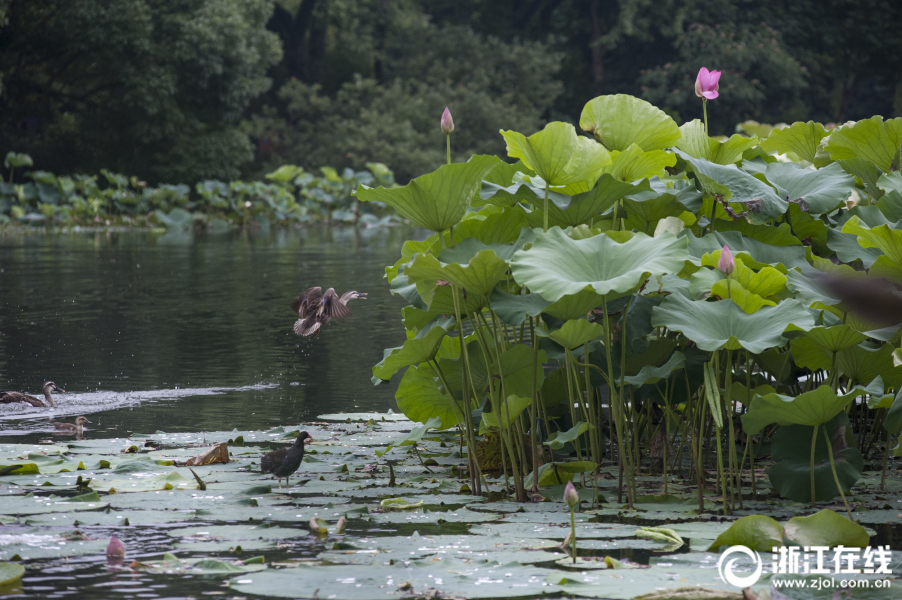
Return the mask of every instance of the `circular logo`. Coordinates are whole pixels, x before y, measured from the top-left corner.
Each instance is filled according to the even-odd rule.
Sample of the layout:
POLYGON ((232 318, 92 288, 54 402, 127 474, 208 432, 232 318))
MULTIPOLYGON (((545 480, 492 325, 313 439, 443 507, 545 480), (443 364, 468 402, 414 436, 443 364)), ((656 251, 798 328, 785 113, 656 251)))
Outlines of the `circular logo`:
POLYGON ((718 571, 722 580, 729 584, 738 588, 745 588, 755 584, 761 576, 763 568, 763 564, 760 555, 756 552, 745 546, 738 545, 730 547, 722 553, 718 562, 718 571), (736 574, 733 571, 735 564, 739 559, 739 557, 729 558, 735 554, 741 554, 747 556, 755 562, 756 568, 754 572, 747 576, 743 577, 736 574))

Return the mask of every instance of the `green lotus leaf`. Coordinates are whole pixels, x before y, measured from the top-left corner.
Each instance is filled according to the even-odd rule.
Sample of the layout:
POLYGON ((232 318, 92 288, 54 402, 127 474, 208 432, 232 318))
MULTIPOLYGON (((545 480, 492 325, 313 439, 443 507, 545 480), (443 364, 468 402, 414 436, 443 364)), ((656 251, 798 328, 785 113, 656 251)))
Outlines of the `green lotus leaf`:
POLYGON ((814 319, 811 313, 795 300, 784 300, 774 307, 764 306, 753 315, 746 313, 733 302, 721 301, 717 302, 693 301, 679 294, 674 294, 667 297, 660 306, 653 308, 652 325, 665 326, 672 330, 681 332, 705 351, 714 351, 721 348, 734 349, 745 348, 754 353, 760 353, 769 348, 785 345, 786 341, 782 334, 791 325, 795 325, 798 329, 807 330, 814 327, 814 319))
MULTIPOLYGON (((765 266, 756 271, 746 266, 744 256, 735 256, 735 264, 734 271, 731 275, 731 285, 736 283, 749 292, 764 297, 777 295, 785 289, 788 278, 778 270, 769 266, 765 266)), ((716 267, 723 249, 704 255, 701 260, 702 266, 716 267)), ((724 292, 723 296, 718 290, 715 295, 726 298, 726 278, 718 279, 714 285, 724 292)))
MULTIPOLYGON (((571 227, 590 222, 594 219, 598 219, 600 214, 605 213, 624 195, 635 192, 642 187, 616 180, 612 175, 604 173, 595 186, 590 191, 571 197, 569 205, 562 209, 556 202, 550 202, 548 206, 549 226, 571 227)), ((541 204, 537 204, 533 213, 534 222, 538 224, 543 222, 544 211, 541 204)))
POLYGON ((877 248, 864 248, 858 241, 858 237, 852 234, 844 233, 835 229, 829 229, 827 233, 827 246, 836 253, 837 258, 846 263, 851 263, 861 259, 864 268, 870 268, 873 264, 883 253, 877 248))
POLYGON ((459 412, 454 399, 444 391, 433 368, 428 363, 408 368, 401 380, 395 396, 399 408, 410 420, 428 424, 432 418, 438 417, 441 421, 441 429, 447 429, 459 423, 459 412))
POLYGON ((420 442, 429 429, 437 429, 441 427, 441 419, 438 417, 433 417, 421 425, 414 427, 409 434, 391 443, 382 451, 376 450, 375 454, 380 457, 392 450, 395 447, 413 445, 420 442))
POLYGON ((746 313, 751 314, 755 313, 761 308, 765 306, 776 306, 776 302, 764 298, 760 295, 748 290, 736 281, 724 279, 715 282, 711 289, 711 296, 730 300, 738 306, 746 313))
POLYGON ((497 288, 490 295, 491 307, 501 321, 509 325, 520 327, 528 317, 537 317, 551 303, 534 293, 517 295, 511 295, 497 288))
MULTIPOLYGON (((492 205, 509 208, 515 207, 519 202, 525 202, 533 204, 543 201, 545 193, 544 180, 537 176, 531 177, 520 174, 508 186, 502 186, 485 181, 482 184, 479 199, 474 201, 474 205, 492 205), (537 184, 541 182, 541 187, 537 184)), ((567 206, 571 196, 564 192, 565 188, 561 186, 556 186, 547 193, 552 203, 561 206, 567 206)))
POLYGON ((885 121, 879 116, 875 116, 868 119, 859 121, 851 126, 844 126, 834 130, 830 135, 826 148, 833 160, 860 158, 870 161, 885 173, 892 170, 893 160, 899 149, 900 139, 902 139, 902 117, 885 121))
POLYGON ((792 152, 804 160, 814 163, 821 140, 828 135, 822 124, 811 121, 806 122, 797 122, 786 128, 773 130, 761 144, 762 148, 768 152, 787 153, 792 152))
POLYGON ((572 428, 565 432, 555 432, 543 443, 551 447, 552 450, 559 450, 563 448, 565 444, 574 442, 580 435, 595 427, 587 422, 579 421, 572 428))
MULTIPOLYGON (((503 209, 499 212, 486 214, 487 210, 471 213, 463 220, 454 227, 453 233, 454 239, 458 242, 467 238, 473 238, 487 245, 500 244, 507 244, 515 241, 521 236, 522 228, 527 226, 526 220, 521 209, 503 209)), ((410 253, 405 262, 409 262, 414 253, 410 253)), ((451 234, 446 234, 449 243, 451 234)), ((417 250, 421 253, 428 253, 424 250, 417 250)))
POLYGON ((472 199, 478 194, 483 178, 501 161, 495 156, 473 156, 468 162, 444 165, 432 173, 415 178, 406 186, 387 189, 382 187, 371 189, 362 185, 358 187, 357 196, 363 202, 374 201, 383 202, 396 210, 400 215, 421 227, 438 232, 445 231, 459 222, 466 212, 472 199))
POLYGON ((705 127, 702 121, 696 119, 681 125, 680 130, 683 137, 676 142, 676 147, 692 157, 704 159, 716 164, 723 165, 734 164, 742 159, 744 151, 757 145, 759 139, 754 136, 750 138, 735 134, 724 142, 708 137, 705 133, 705 127))
POLYGON ((889 432, 898 435, 902 430, 902 391, 899 391, 896 395, 891 406, 886 415, 882 426, 889 432))
POLYGON ((872 162, 863 158, 851 158, 837 161, 845 171, 860 179, 866 193, 873 200, 879 200, 884 194, 877 183, 883 172, 872 162))
POLYGON ((492 375, 503 376, 505 389, 508 396, 532 397, 533 381, 537 390, 541 389, 544 379, 544 371, 542 367, 545 361, 544 352, 539 351, 536 365, 532 348, 524 344, 519 344, 503 352, 500 356, 500 368, 498 361, 493 361, 491 368, 492 375))
POLYGON ((532 292, 541 294, 543 298, 556 302, 565 296, 591 289, 600 295, 626 292, 640 285, 647 277, 679 272, 688 258, 686 250, 687 241, 666 234, 655 239, 639 233, 625 243, 617 243, 608 235, 602 234, 583 240, 572 240, 561 229, 555 228, 537 236, 531 249, 518 251, 511 262, 513 277, 519 284, 528 286, 532 292))
POLYGON ((7 586, 21 579, 25 572, 25 568, 21 564, 2 562, 0 565, 0 586, 7 586))
POLYGON ((579 124, 582 129, 592 134, 606 147, 610 150, 624 151, 634 144, 646 152, 671 147, 681 136, 680 130, 672 118, 661 110, 647 102, 629 95, 619 94, 596 97, 588 102, 583 109, 579 124))
MULTIPOLYGON (((485 296, 491 293, 497 283, 506 277, 508 270, 508 264, 492 249, 486 249, 478 252, 464 264, 442 262, 432 255, 417 254, 405 271, 409 280, 414 282, 423 281, 433 283, 438 280, 445 280, 467 291, 485 296)), ((470 238, 466 241, 482 244, 476 240, 470 238)))
POLYGON ((373 376, 381 380, 388 380, 399 370, 408 366, 429 361, 435 356, 445 335, 454 328, 453 319, 447 319, 442 322, 435 322, 431 326, 425 327, 414 337, 409 339, 400 347, 385 349, 383 360, 373 367, 373 376))
MULTIPOLYGON (((839 351, 837 355, 837 368, 852 381, 861 384, 870 384, 879 376, 890 385, 894 387, 898 380, 898 368, 893 366, 892 347, 885 343, 875 349, 868 348, 861 345, 856 345, 839 351)), ((882 388, 879 393, 883 392, 882 388)))
POLYGON ((864 548, 868 546, 870 541, 870 536, 862 526, 831 510, 825 509, 813 515, 806 517, 795 517, 789 520, 785 527, 785 537, 799 546, 808 547, 821 547, 834 548, 841 546, 852 548, 864 548))
MULTIPOLYGON (((684 232, 681 237, 687 237, 689 245, 690 260, 699 266, 701 257, 708 253, 713 253, 721 250, 724 245, 728 246, 735 257, 740 256, 745 264, 750 267, 759 268, 764 265, 772 265, 784 274, 790 269, 795 267, 808 269, 810 265, 806 257, 805 247, 800 244, 794 245, 773 245, 773 241, 763 241, 756 239, 749 234, 758 235, 758 232, 737 231, 719 231, 697 238, 689 231, 684 232)), ((781 228, 767 227, 765 229, 778 230, 781 228)), ((717 221, 717 225, 721 225, 723 221, 717 221)))
MULTIPOLYGON (((687 212, 685 206, 670 194, 639 202, 630 198, 624 198, 623 207, 627 214, 626 226, 649 235, 655 234, 658 222, 669 217, 678 217, 687 212)), ((695 219, 694 215, 688 222, 678 221, 682 226, 691 225, 695 219)))
POLYGON ((525 164, 539 175, 544 181, 553 186, 584 182, 596 182, 603 168, 612 161, 610 155, 605 148, 589 138, 578 136, 574 127, 568 123, 551 122, 544 129, 529 137, 514 131, 500 131, 507 145, 508 154, 513 157, 522 159, 525 164))
MULTIPOLYGON (((665 197, 672 197, 682 204, 688 212, 696 213, 702 206, 703 192, 699 191, 687 181, 678 180, 664 181, 654 176, 647 183, 647 189, 630 194, 627 199, 637 202, 643 202, 651 199, 665 197)), ((644 182, 636 186, 644 185, 644 182)))
POLYGON ((793 163, 774 163, 767 166, 764 174, 768 181, 774 186, 781 197, 791 202, 802 202, 810 213, 816 215, 830 212, 845 202, 855 187, 855 178, 844 171, 839 164, 834 163, 816 171, 802 168, 793 163))
POLYGON ((792 270, 787 273, 787 285, 789 289, 795 293, 796 298, 802 302, 804 306, 810 306, 817 302, 827 305, 834 305, 840 302, 838 299, 832 297, 810 276, 795 270, 792 270))
POLYGON ((886 224, 871 228, 864 225, 858 216, 854 216, 842 226, 842 232, 857 235, 859 243, 863 248, 877 248, 884 254, 877 258, 870 269, 869 274, 878 277, 887 277, 897 280, 902 280, 902 230, 894 229, 886 224))
POLYGON ((547 336, 565 348, 570 350, 582 346, 590 341, 601 338, 604 334, 604 327, 596 323, 590 322, 585 319, 570 320, 565 322, 562 327, 547 334, 547 336))
MULTIPOLYGON (((796 502, 811 502, 811 449, 815 426, 801 425, 785 425, 777 428, 772 438, 771 453, 776 462, 767 473, 772 486, 783 497, 796 502)), ((815 501, 829 501, 839 495, 831 466, 824 429, 831 440, 835 440, 837 436, 842 436, 849 421, 845 412, 840 411, 833 419, 819 427, 815 444, 814 463, 815 501)), ((864 465, 864 460, 858 448, 840 448, 834 449, 834 462, 840 483, 846 493, 861 477, 864 465)))
POLYGON ((757 395, 763 395, 775 393, 775 388, 768 384, 764 384, 749 390, 746 386, 739 382, 733 381, 731 388, 731 398, 735 401, 739 402, 746 406, 750 405, 752 399, 757 395))
POLYGON ((666 363, 660 366, 647 365, 641 368, 637 375, 633 376, 627 376, 623 378, 624 382, 628 383, 635 386, 639 386, 650 383, 655 383, 661 379, 667 379, 673 371, 685 367, 685 355, 681 352, 675 352, 666 363))
POLYGON ((565 296, 555 302, 548 305, 543 312, 548 314, 563 321, 568 321, 581 318, 585 316, 593 309, 603 304, 604 298, 591 289, 581 291, 575 294, 565 296))
POLYGON ((715 552, 723 546, 728 546, 742 545, 759 552, 769 552, 775 547, 783 546, 784 528, 775 519, 761 515, 750 515, 739 519, 731 524, 727 530, 719 535, 706 551, 715 552))
POLYGON ((665 167, 673 167, 676 163, 676 158, 672 153, 662 150, 643 151, 641 147, 636 144, 632 144, 624 151, 613 150, 611 154, 613 162, 605 168, 605 172, 609 173, 619 180, 627 182, 636 181, 661 174, 665 167))
POLYGON ((844 394, 838 396, 829 385, 823 385, 813 390, 794 397, 773 393, 753 398, 748 412, 741 417, 743 429, 749 435, 757 434, 768 425, 775 423, 782 425, 800 425, 813 426, 826 424, 844 409, 857 396, 869 393, 868 388, 857 386, 844 394))
POLYGON ((497 430, 503 422, 505 427, 509 427, 525 409, 529 407, 531 403, 531 398, 527 398, 510 395, 503 403, 497 402, 492 413, 483 411, 479 431, 480 436, 490 430, 497 430))

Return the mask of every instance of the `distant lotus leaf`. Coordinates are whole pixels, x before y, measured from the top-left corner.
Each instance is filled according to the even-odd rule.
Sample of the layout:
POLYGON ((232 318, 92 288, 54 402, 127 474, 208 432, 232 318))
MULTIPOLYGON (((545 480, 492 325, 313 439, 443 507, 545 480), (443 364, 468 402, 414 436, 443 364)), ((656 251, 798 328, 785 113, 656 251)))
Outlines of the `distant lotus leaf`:
POLYGON ((862 158, 872 162, 885 173, 891 171, 894 157, 899 149, 900 139, 902 139, 902 117, 884 121, 879 115, 859 121, 853 125, 840 127, 831 133, 825 149, 834 160, 862 158))
POLYGON ((782 425, 802 425, 813 426, 826 424, 844 409, 855 397, 869 392, 868 388, 855 387, 845 394, 837 395, 829 385, 822 385, 814 390, 799 395, 794 398, 774 393, 753 398, 748 412, 741 417, 744 431, 751 436, 758 433, 768 425, 774 423, 782 425))
POLYGON ((592 340, 601 338, 604 334, 604 327, 596 323, 590 322, 584 318, 566 321, 561 328, 548 333, 548 336, 563 347, 570 350, 579 347, 592 340))
POLYGON ((774 129, 761 144, 762 148, 768 152, 788 153, 792 152, 808 162, 814 163, 821 140, 828 135, 822 124, 811 121, 806 122, 797 122, 789 127, 782 129, 774 129))
POLYGON ((406 186, 388 189, 381 187, 372 189, 361 185, 357 191, 357 197, 363 202, 374 201, 382 202, 392 207, 401 215, 421 227, 438 232, 445 231, 459 222, 466 212, 472 199, 479 193, 482 180, 498 163, 499 159, 493 156, 473 156, 468 162, 444 165, 432 173, 415 178, 406 186))
POLYGON ((579 125, 584 130, 592 134, 609 150, 623 151, 635 144, 645 151, 659 150, 672 146, 681 136, 680 130, 672 118, 661 110, 647 102, 629 95, 620 94, 597 97, 588 102, 581 113, 579 125))
POLYGON ((783 526, 775 520, 763 515, 750 515, 733 522, 727 530, 720 534, 708 548, 708 552, 716 552, 718 548, 725 546, 744 546, 758 552, 770 552, 772 548, 777 548, 783 545, 783 526))
POLYGON ((708 137, 705 132, 705 127, 702 121, 696 119, 681 125, 680 130, 683 137, 676 142, 676 147, 692 157, 704 159, 716 164, 722 165, 735 164, 741 159, 744 151, 758 144, 757 137, 746 137, 739 134, 735 134, 724 142, 708 137))
POLYGON ((636 181, 657 175, 666 167, 675 166, 676 158, 672 153, 662 150, 643 151, 641 147, 636 144, 631 144, 625 151, 612 151, 613 162, 604 170, 619 180, 627 182, 636 181))
POLYGON ((791 202, 801 202, 811 214, 818 215, 832 211, 847 199, 855 187, 855 178, 844 171, 839 164, 835 163, 816 171, 802 168, 793 163, 771 163, 767 168, 764 174, 768 181, 774 186, 781 197, 791 202))
POLYGON ((677 150, 677 155, 683 159, 698 179, 705 191, 712 195, 719 194, 727 201, 741 204, 740 211, 749 210, 747 217, 752 224, 764 224, 783 215, 787 211, 788 203, 779 197, 773 188, 750 174, 741 170, 734 165, 719 165, 704 159, 696 158, 677 150))
POLYGON ((789 520, 785 527, 785 536, 791 541, 800 546, 835 548, 839 546, 854 548, 864 548, 869 545, 870 537, 866 530, 860 525, 855 523, 831 510, 825 509, 813 515, 806 517, 795 517, 789 520))
POLYGON ((712 302, 691 300, 679 294, 672 294, 665 299, 660 306, 653 308, 652 324, 656 326, 663 325, 674 331, 680 331, 704 351, 714 351, 721 348, 734 349, 745 348, 754 353, 759 353, 776 346, 782 346, 787 342, 782 334, 791 324, 804 331, 814 327, 814 319, 811 313, 795 300, 785 300, 773 307, 765 306, 752 315, 746 313, 733 302, 724 301, 712 302))
POLYGON ((403 346, 384 350, 383 360, 373 367, 373 375, 382 380, 389 380, 396 372, 404 367, 428 361, 434 357, 439 348, 443 337, 454 327, 449 318, 443 323, 436 322, 422 329, 417 336, 406 340, 403 346))
POLYGON ((602 234, 583 240, 574 241, 561 230, 556 228, 538 236, 531 249, 518 251, 511 262, 514 279, 548 300, 554 301, 590 288, 600 295, 626 292, 640 285, 647 277, 680 272, 688 257, 685 240, 665 234, 655 239, 639 233, 625 243, 617 243, 610 236, 602 234))
POLYGON ((610 154, 605 148, 589 138, 578 136, 573 125, 561 122, 551 122, 544 129, 529 137, 514 131, 502 131, 509 155, 520 159, 550 185, 565 185, 573 183, 596 181, 604 167, 611 162, 610 154))

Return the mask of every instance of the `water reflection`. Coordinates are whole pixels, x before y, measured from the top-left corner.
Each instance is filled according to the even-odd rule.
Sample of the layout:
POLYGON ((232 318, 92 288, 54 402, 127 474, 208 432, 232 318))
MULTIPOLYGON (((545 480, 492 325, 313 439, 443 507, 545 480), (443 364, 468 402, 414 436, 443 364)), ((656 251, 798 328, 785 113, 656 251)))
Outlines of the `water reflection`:
POLYGON ((100 437, 136 432, 214 430, 267 427, 312 419, 322 411, 385 410, 394 406, 394 386, 371 386, 371 366, 382 359, 383 349, 404 342, 399 310, 404 302, 391 296, 383 279, 384 267, 396 260, 409 230, 381 229, 358 231, 348 229, 280 230, 269 233, 196 236, 184 232, 50 235, 34 234, 0 238, 0 386, 33 394, 45 380, 53 380, 70 393, 59 395, 53 410, 14 405, 0 406, 0 426, 3 436, 51 430, 50 421, 85 413, 94 422, 93 431, 100 437), (369 301, 353 305, 353 318, 331 324, 318 339, 299 338, 291 331, 295 318, 288 306, 299 292, 313 285, 369 292, 369 301))

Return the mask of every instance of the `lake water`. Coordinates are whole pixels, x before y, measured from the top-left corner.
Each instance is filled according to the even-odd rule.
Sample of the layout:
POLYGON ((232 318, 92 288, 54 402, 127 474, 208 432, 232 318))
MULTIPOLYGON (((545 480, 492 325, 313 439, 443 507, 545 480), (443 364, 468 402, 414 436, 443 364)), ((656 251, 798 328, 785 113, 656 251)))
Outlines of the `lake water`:
POLYGON ((278 425, 295 425, 325 412, 382 411, 395 407, 393 385, 372 386, 370 368, 382 358, 384 348, 400 345, 405 340, 399 310, 406 303, 390 295, 383 268, 396 260, 410 229, 388 228, 361 231, 333 228, 197 236, 186 233, 90 233, 58 235, 31 234, 0 237, 0 389, 22 391, 39 397, 42 383, 51 379, 68 392, 58 396, 55 410, 0 404, 0 439, 16 435, 16 442, 37 441, 52 431, 51 421, 85 414, 92 422, 93 436, 110 437, 139 433, 267 428, 278 425), (317 340, 294 335, 291 302, 302 290, 314 285, 369 293, 368 299, 350 302, 353 318, 330 323, 317 340))

